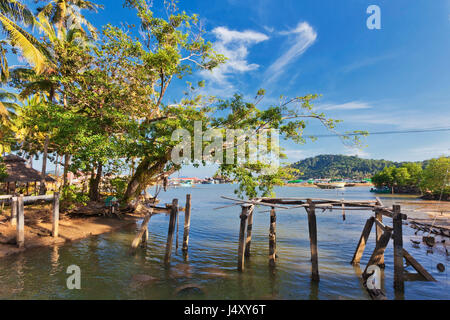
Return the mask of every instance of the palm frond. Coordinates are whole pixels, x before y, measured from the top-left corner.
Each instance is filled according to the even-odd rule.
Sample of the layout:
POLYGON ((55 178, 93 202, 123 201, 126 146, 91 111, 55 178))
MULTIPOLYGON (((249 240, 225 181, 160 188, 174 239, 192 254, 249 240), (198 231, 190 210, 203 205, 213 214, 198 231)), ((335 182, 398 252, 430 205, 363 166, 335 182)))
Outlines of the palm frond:
POLYGON ((11 20, 4 15, 0 13, 0 22, 2 25, 5 32, 10 39, 12 46, 19 48, 22 52, 23 57, 31 64, 33 65, 37 73, 40 73, 45 70, 46 66, 50 62, 46 55, 47 51, 34 37, 24 30, 11 20))
POLYGON ((33 25, 35 21, 35 18, 31 11, 23 4, 19 1, 15 0, 0 0, 0 12, 16 21, 20 21, 27 25, 33 25))

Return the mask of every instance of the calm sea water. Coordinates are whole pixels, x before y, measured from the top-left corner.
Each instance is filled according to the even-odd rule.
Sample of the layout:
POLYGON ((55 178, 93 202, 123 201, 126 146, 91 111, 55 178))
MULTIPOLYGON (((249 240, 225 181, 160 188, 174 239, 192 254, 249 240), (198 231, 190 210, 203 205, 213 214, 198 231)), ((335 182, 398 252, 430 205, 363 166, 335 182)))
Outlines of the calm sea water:
MULTIPOLYGON (((268 245, 269 213, 265 207, 257 209, 254 218, 251 257, 247 262, 244 274, 236 271, 240 206, 217 210, 213 209, 231 203, 220 198, 221 195, 233 196, 234 185, 201 185, 190 188, 176 188, 160 194, 162 203, 169 203, 174 198, 178 198, 180 205, 184 206, 186 193, 192 193, 192 207, 189 252, 188 257, 184 259, 181 249, 184 215, 180 212, 179 249, 173 251, 171 267, 165 269, 163 262, 169 217, 163 214, 152 217, 149 224, 150 238, 147 248, 140 248, 133 257, 129 252, 130 245, 140 221, 134 226, 112 233, 93 237, 61 246, 33 249, 19 255, 0 260, 0 299, 370 299, 360 280, 360 268, 349 265, 365 222, 369 215, 367 211, 347 211, 344 222, 340 211, 317 213, 320 283, 316 285, 310 281, 310 257, 307 219, 305 209, 277 210, 277 265, 274 273, 270 272, 268 266, 268 245), (81 290, 67 290, 67 267, 74 264, 81 268, 81 290), (180 289, 195 285, 201 289, 180 289)), ((418 238, 410 227, 404 227, 404 246, 436 279, 437 283, 418 281, 405 282, 405 299, 450 299, 449 260, 442 248, 428 252, 424 245, 414 248, 408 238, 418 238), (435 266, 441 262, 446 268, 444 272, 439 272, 435 266)), ((348 188, 344 190, 323 190, 311 188, 284 187, 276 190, 277 196, 350 199, 374 199, 367 187, 348 188)), ((393 282, 393 250, 391 241, 385 253, 386 268, 381 281, 388 298, 394 299, 393 282)), ((373 231, 361 263, 361 268, 365 267, 375 243, 375 236, 373 231)), ((415 272, 408 266, 407 271, 415 272)))

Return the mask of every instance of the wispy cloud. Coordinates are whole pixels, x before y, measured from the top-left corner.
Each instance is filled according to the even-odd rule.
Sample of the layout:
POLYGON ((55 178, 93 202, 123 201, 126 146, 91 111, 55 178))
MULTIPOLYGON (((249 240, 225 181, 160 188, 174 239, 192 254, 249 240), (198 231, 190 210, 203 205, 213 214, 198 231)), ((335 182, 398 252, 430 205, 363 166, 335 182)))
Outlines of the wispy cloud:
POLYGON ((222 85, 230 85, 227 78, 237 73, 243 73, 258 69, 260 65, 253 63, 249 63, 247 59, 249 52, 249 47, 255 44, 268 40, 268 36, 262 33, 250 30, 240 31, 231 30, 226 27, 220 26, 222 27, 216 27, 212 32, 218 40, 213 45, 214 49, 219 53, 223 54, 228 59, 225 64, 223 64, 211 71, 202 71, 201 74, 204 77, 222 85))
POLYGON ((287 66, 294 61, 304 53, 315 41, 317 37, 316 31, 306 22, 300 22, 295 29, 292 30, 279 32, 279 34, 284 35, 292 35, 295 37, 291 37, 289 44, 289 49, 284 53, 273 63, 268 68, 265 73, 265 78, 268 83, 272 82, 279 78, 284 72, 287 66))
POLYGON ((318 105, 316 109, 326 111, 335 110, 354 110, 367 109, 371 109, 372 107, 371 105, 366 102, 354 101, 350 102, 349 102, 341 104, 333 104, 331 103, 318 105))
POLYGON ((361 158, 370 158, 370 154, 366 151, 364 151, 364 149, 357 147, 346 147, 346 155, 353 156, 357 156, 361 158))
POLYGON ((382 61, 392 59, 398 56, 398 54, 394 53, 390 53, 384 55, 373 57, 365 58, 351 63, 342 67, 341 70, 344 73, 349 73, 359 69, 362 68, 377 64, 378 63, 382 61))
POLYGON ((384 125, 397 127, 399 129, 420 129, 439 128, 448 127, 450 114, 446 113, 426 112, 400 111, 390 111, 382 110, 375 113, 374 112, 351 114, 345 117, 345 122, 354 122, 362 124, 384 125))

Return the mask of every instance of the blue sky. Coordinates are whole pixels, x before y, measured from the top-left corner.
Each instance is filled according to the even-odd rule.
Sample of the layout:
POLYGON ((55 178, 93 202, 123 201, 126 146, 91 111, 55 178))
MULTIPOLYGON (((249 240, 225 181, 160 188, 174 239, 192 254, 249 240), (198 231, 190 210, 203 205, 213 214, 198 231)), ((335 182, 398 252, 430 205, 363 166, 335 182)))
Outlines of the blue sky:
MULTIPOLYGON (((276 103, 279 96, 299 96, 314 92, 323 95, 314 105, 331 117, 344 120, 338 130, 366 130, 370 132, 450 127, 450 0, 388 0, 348 0, 344 1, 324 0, 277 0, 255 0, 179 1, 179 7, 189 13, 198 13, 207 32, 205 37, 214 43, 216 50, 228 56, 228 62, 213 73, 197 72, 191 79, 204 79, 208 82, 204 93, 227 97, 238 91, 251 99, 259 88, 267 89, 266 104, 276 103), (381 30, 369 30, 366 25, 368 5, 379 5, 381 12, 381 30)), ((450 153, 450 131, 370 136, 364 140, 366 147, 362 149, 347 148, 336 138, 325 138, 299 146, 291 143, 283 143, 290 162, 320 154, 356 154, 362 157, 400 161, 422 160, 450 153)), ((106 23, 118 25, 123 22, 137 23, 134 11, 122 7, 122 0, 95 1, 105 6, 98 14, 86 14, 90 21, 99 28, 106 23)), ((186 167, 181 174, 202 176, 213 174, 213 167, 195 170, 186 167)), ((326 134, 325 129, 312 121, 307 128, 306 134, 326 134)), ((184 80, 172 86, 168 99, 175 99, 184 88, 184 80)), ((162 1, 154 0, 154 7, 160 6, 162 1)))

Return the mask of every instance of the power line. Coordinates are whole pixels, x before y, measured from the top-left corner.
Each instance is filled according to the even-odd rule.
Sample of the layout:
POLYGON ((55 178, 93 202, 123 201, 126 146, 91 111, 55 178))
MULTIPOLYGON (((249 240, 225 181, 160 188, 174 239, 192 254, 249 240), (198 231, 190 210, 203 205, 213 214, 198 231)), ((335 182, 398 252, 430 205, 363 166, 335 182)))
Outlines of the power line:
MULTIPOLYGON (((450 127, 446 128, 438 128, 420 129, 402 130, 392 131, 388 131, 368 132, 368 136, 375 135, 385 135, 392 134, 413 133, 420 133, 433 132, 437 132, 450 131, 450 127)), ((309 135, 305 137, 313 138, 311 137, 318 138, 331 137, 335 137, 338 135, 334 134, 322 134, 318 135, 309 135)), ((349 134, 344 134, 342 135, 351 136, 360 136, 363 134, 359 133, 347 133, 349 134)))

